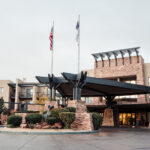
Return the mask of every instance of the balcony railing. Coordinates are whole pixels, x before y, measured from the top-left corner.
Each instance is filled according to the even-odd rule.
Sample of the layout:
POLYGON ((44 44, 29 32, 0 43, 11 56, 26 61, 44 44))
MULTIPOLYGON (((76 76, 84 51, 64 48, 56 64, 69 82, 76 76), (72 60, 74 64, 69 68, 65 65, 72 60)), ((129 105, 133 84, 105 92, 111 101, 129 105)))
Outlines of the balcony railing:
MULTIPOLYGON (((22 99, 32 99, 33 95, 33 93, 19 92, 19 98, 22 99)), ((40 98, 44 96, 46 97, 50 97, 50 93, 44 92, 36 92, 35 95, 37 98, 40 98)), ((10 96, 13 100, 15 97, 15 93, 11 93, 10 96)), ((57 93, 56 92, 56 97, 61 97, 61 95, 57 93)))
POLYGON ((19 98, 28 98, 29 99, 33 97, 33 93, 20 92, 19 93, 19 98))

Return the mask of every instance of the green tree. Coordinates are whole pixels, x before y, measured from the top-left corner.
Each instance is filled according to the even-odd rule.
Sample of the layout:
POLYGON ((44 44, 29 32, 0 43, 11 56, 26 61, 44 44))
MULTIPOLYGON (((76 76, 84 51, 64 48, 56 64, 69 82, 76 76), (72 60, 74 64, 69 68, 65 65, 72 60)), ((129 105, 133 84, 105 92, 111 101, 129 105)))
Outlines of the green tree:
POLYGON ((2 97, 0 99, 0 114, 3 112, 4 108, 4 101, 2 97))

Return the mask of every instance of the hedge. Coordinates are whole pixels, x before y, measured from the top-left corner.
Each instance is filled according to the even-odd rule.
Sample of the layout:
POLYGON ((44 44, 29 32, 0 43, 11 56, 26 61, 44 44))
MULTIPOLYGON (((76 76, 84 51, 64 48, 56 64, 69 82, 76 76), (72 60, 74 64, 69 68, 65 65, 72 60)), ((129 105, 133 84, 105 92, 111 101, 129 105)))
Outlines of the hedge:
POLYGON ((76 108, 74 107, 66 107, 66 109, 70 112, 74 112, 75 113, 76 112, 76 108))
POLYGON ((92 117, 94 130, 98 130, 100 127, 102 123, 103 118, 100 114, 96 113, 92 113, 92 117))
POLYGON ((12 126, 13 127, 19 127, 22 122, 22 117, 20 117, 22 116, 12 115, 8 117, 7 120, 7 124, 12 126))
POLYGON ((75 113, 71 112, 61 112, 59 115, 61 121, 64 123, 65 127, 66 128, 70 128, 71 125, 75 119, 75 113))
POLYGON ((58 122, 60 121, 56 118, 54 117, 48 117, 46 120, 47 124, 52 125, 53 125, 58 122))
POLYGON ((60 120, 59 113, 64 112, 68 112, 68 109, 64 108, 60 108, 62 109, 55 109, 51 110, 51 117, 54 117, 60 120))
POLYGON ((40 123, 42 119, 42 115, 40 114, 30 114, 26 116, 25 119, 27 124, 33 124, 40 123))

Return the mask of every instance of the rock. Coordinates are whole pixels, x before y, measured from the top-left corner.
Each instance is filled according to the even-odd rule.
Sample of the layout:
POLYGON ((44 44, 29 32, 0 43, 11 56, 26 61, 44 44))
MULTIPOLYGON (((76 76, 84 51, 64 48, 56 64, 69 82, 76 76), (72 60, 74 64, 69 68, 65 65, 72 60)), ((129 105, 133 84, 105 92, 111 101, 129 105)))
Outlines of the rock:
POLYGON ((49 129, 50 127, 48 124, 47 126, 43 126, 42 129, 49 129))
POLYGON ((36 124, 35 127, 37 129, 41 129, 42 127, 42 125, 40 124, 36 124))
POLYGON ((54 126, 55 129, 62 129, 62 124, 60 123, 55 123, 54 126))
POLYGON ((27 124, 22 124, 21 123, 20 128, 27 128, 27 124))

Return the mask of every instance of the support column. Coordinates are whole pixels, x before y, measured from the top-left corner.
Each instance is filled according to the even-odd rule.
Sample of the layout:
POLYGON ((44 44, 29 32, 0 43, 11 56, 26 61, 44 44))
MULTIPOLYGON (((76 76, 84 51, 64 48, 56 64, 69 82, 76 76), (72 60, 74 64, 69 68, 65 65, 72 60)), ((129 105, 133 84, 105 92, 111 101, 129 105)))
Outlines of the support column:
POLYGON ((56 92, 55 88, 52 88, 52 100, 56 101, 56 92))
POLYGON ((80 130, 92 131, 93 129, 92 114, 88 113, 87 114, 87 110, 85 102, 81 101, 76 101, 76 108, 75 121, 71 124, 71 128, 73 129, 80 130))
POLYGON ((83 72, 82 70, 82 72, 74 76, 73 78, 71 77, 66 73, 62 73, 63 77, 67 80, 68 80, 68 81, 73 88, 73 99, 76 100, 81 100, 81 89, 83 88, 86 83, 87 72, 83 72))
POLYGON ((80 100, 81 98, 81 88, 76 87, 74 88, 73 89, 73 99, 76 100, 80 100))
POLYGON ((51 87, 49 92, 51 92, 49 94, 49 98, 51 102, 52 100, 52 89, 51 87))
POLYGON ((114 111, 112 107, 116 106, 115 105, 115 102, 113 101, 115 97, 115 96, 108 95, 104 98, 106 98, 106 104, 108 108, 107 107, 104 111, 104 114, 102 126, 110 127, 114 127, 115 125, 114 120, 115 122, 114 117, 116 120, 116 115, 114 115, 114 111))
POLYGON ((114 118, 113 109, 109 108, 107 108, 104 110, 103 123, 102 121, 102 126, 110 127, 114 127, 114 118))
POLYGON ((33 104, 37 99, 38 86, 37 88, 37 86, 33 86, 33 93, 32 100, 33 104))
MULTIPOLYGON (((15 97, 15 103, 19 103, 19 97, 20 87, 18 86, 19 82, 19 79, 16 79, 16 84, 15 97)), ((15 104, 15 110, 19 109, 19 104, 15 104)))

